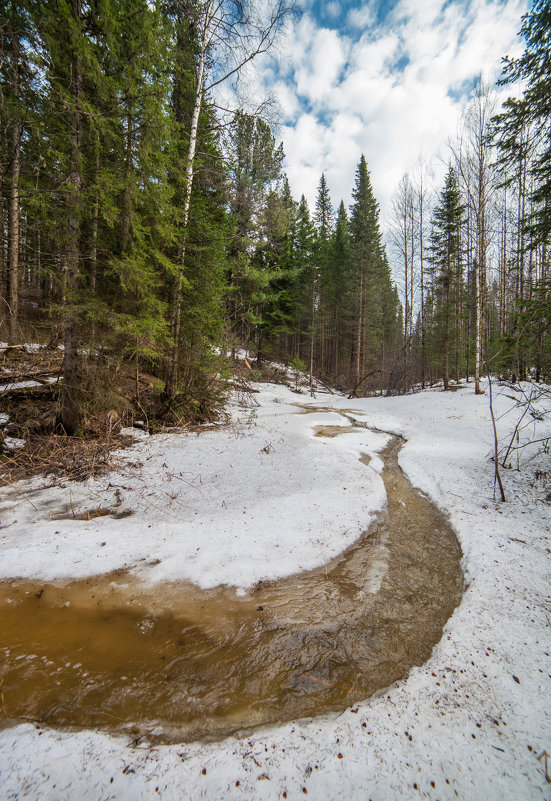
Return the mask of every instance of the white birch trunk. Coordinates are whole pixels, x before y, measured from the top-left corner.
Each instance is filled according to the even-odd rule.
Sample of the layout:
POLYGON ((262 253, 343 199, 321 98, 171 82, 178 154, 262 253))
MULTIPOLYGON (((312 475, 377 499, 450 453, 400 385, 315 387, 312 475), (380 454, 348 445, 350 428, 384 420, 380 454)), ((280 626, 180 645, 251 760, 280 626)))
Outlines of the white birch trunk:
POLYGON ((186 252, 186 236, 189 219, 194 172, 194 165, 197 143, 198 126, 204 91, 205 59, 208 39, 211 4, 209 4, 205 14, 200 56, 198 65, 195 98, 190 130, 190 137, 186 162, 184 205, 182 217, 182 236, 180 252, 180 261, 174 289, 171 322, 170 327, 172 342, 165 387, 165 395, 170 401, 176 396, 178 377, 179 337, 180 333, 182 292, 186 252))

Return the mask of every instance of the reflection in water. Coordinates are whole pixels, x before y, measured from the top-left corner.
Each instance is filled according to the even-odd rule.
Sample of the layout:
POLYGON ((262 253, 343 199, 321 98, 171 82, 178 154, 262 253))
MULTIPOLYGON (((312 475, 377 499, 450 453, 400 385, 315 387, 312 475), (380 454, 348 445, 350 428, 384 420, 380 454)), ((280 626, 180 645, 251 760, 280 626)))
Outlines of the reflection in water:
POLYGON ((220 737, 249 727, 341 710, 402 677, 411 666, 427 660, 461 594, 460 547, 445 517, 410 485, 396 463, 401 443, 394 439, 383 453, 388 506, 366 533, 351 548, 324 567, 274 582, 261 582, 247 595, 239 598, 231 587, 202 591, 192 585, 179 583, 148 587, 125 571, 64 585, 11 581, 0 584, 0 637, 2 710, 5 726, 25 716, 55 725, 80 726, 145 733, 165 741, 220 737))

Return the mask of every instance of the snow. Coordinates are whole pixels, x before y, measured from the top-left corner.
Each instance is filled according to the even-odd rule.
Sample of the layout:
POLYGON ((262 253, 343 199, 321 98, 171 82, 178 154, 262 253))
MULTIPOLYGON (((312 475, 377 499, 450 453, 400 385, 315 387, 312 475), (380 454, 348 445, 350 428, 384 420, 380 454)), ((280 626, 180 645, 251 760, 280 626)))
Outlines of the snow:
MULTIPOLYGON (((385 499, 377 456, 389 436, 364 430, 333 438, 314 437, 315 425, 349 425, 338 410, 364 423, 403 435, 408 440, 400 454, 401 468, 449 515, 462 547, 466 590, 429 661, 383 692, 336 715, 253 731, 249 737, 213 743, 130 747, 128 739, 91 731, 54 731, 25 724, 0 732, 0 797, 8 799, 195 799, 352 799, 540 799, 551 799, 542 752, 551 749, 550 679, 551 613, 549 595, 550 511, 544 474, 550 471, 548 458, 524 456, 520 470, 502 471, 508 503, 493 501, 492 433, 487 395, 475 396, 471 385, 446 393, 436 390, 394 398, 347 399, 328 395, 314 399, 275 385, 259 385, 254 404, 233 408, 231 426, 197 435, 166 434, 153 437, 135 430, 133 447, 121 452, 116 473, 80 484, 34 479, 5 490, 0 519, 1 577, 81 577, 129 566, 146 582, 191 578, 205 588, 224 582, 245 589, 261 578, 272 578, 324 563, 355 540, 385 499), (72 513, 99 506, 133 510, 130 517, 75 520, 72 513), (161 563, 143 568, 139 559, 153 554, 161 563), (321 408, 308 415, 296 403, 321 408), (357 459, 365 453, 372 457, 368 468, 357 459)), ((493 387, 501 440, 513 428, 517 412, 510 388, 493 387)), ((546 420, 534 420, 529 434, 550 434, 546 420)))
MULTIPOLYGON (((36 343, 25 343, 24 347, 24 351, 28 353, 35 353, 45 348, 44 344, 36 343)), ((0 344, 0 349, 7 349, 11 346, 7 342, 3 341, 0 344)))
POLYGON ((24 447, 27 442, 23 439, 6 436, 3 441, 4 447, 9 450, 16 450, 24 447))
POLYGON ((22 389, 29 388, 33 388, 41 386, 40 382, 32 380, 25 380, 27 381, 22 381, 5 384, 0 385, 0 392, 4 392, 8 390, 22 389))
POLYGON ((120 470, 82 484, 68 482, 64 488, 55 485, 42 489, 40 479, 5 491, 9 506, 2 517, 2 526, 10 526, 0 540, 2 555, 0 577, 79 578, 132 566, 148 581, 191 580, 205 588, 225 583, 245 589, 262 579, 272 579, 323 564, 355 541, 384 502, 384 488, 379 475, 352 457, 379 447, 386 439, 370 433, 352 434, 335 443, 313 436, 312 427, 326 422, 347 424, 339 414, 301 415, 295 405, 299 396, 271 385, 254 396, 261 405, 236 411, 234 422, 226 431, 205 432, 196 437, 170 433, 151 437, 136 429, 134 447, 122 453, 120 470), (99 507, 135 513, 115 522, 107 516, 78 521, 74 518, 99 507), (153 567, 139 567, 152 552, 161 563, 153 567))

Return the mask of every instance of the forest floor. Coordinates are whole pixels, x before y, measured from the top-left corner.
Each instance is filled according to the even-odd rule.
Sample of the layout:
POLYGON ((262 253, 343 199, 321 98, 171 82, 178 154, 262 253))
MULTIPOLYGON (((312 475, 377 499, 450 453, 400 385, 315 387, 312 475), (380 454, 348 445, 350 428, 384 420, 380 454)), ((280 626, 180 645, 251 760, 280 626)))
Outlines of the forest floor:
MULTIPOLYGON (((83 481, 36 475, 3 487, 0 520, 0 578, 52 582, 127 570, 147 585, 188 580, 204 588, 233 584, 245 596, 256 583, 322 565, 354 543, 386 501, 378 455, 389 436, 364 429, 340 438, 315 438, 315 425, 343 425, 342 409, 372 427, 406 437, 399 461, 408 478, 448 515, 462 548, 465 592, 428 661, 387 689, 338 713, 264 728, 216 742, 163 745, 116 732, 52 729, 38 722, 23 722, 0 730, 0 799, 79 801, 106 799, 263 799, 406 799, 551 799, 551 708, 551 604, 549 593, 551 538, 550 455, 522 450, 503 473, 506 503, 493 500, 492 430, 487 393, 476 397, 471 384, 446 393, 437 388, 395 398, 348 399, 337 395, 300 395, 279 384, 256 384, 254 393, 234 392, 230 423, 195 434, 165 433, 151 436, 137 429, 124 431, 134 444, 114 453, 111 471, 83 481), (368 467, 357 458, 366 453, 372 457, 368 467), (297 403, 311 407, 309 415, 297 403)), ((499 437, 506 443, 519 416, 520 392, 494 384, 499 437)), ((523 436, 538 439, 551 434, 546 416, 533 416, 523 436)))

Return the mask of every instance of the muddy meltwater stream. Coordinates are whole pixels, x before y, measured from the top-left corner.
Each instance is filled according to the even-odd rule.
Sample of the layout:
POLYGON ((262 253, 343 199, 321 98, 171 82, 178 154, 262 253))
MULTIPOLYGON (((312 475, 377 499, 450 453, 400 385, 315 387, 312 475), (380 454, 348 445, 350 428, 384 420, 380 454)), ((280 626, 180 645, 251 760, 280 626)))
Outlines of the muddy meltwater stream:
MULTIPOLYGON (((382 454, 388 504, 368 530, 352 547, 324 567, 276 581, 260 583, 243 598, 227 587, 204 591, 185 583, 148 586, 126 571, 59 585, 15 580, 0 583, 0 685, 3 726, 31 718, 54 726, 91 727, 167 741, 219 738, 251 727, 342 710, 404 676, 410 667, 427 660, 462 592, 461 552, 453 530, 440 510, 413 488, 398 466, 397 458, 402 442, 394 437, 382 454)), ((345 435, 356 428, 319 427, 315 432, 322 436, 345 435)))

